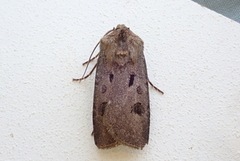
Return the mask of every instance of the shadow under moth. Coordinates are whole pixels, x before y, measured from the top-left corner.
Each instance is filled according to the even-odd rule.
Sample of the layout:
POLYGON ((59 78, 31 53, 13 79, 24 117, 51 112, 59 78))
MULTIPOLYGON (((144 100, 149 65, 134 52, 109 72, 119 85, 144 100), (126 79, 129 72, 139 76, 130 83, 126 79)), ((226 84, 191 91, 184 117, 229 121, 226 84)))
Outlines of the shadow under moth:
MULTIPOLYGON (((148 143, 149 137, 150 114, 149 99, 148 83, 161 93, 163 94, 163 92, 155 87, 148 79, 146 65, 143 50, 143 42, 141 38, 135 34, 128 28, 124 25, 119 25, 106 33, 97 45, 100 44, 100 50, 99 54, 91 59, 91 55, 88 61, 83 64, 88 64, 98 56, 98 60, 96 64, 89 74, 85 76, 85 71, 83 77, 79 79, 73 79, 73 81, 80 81, 88 77, 94 70, 96 67, 95 87, 94 91, 93 108, 93 133, 96 146, 101 149, 106 149, 114 147, 121 144, 137 149, 141 149, 148 143)), ((92 53, 93 53, 97 46, 96 46, 92 53)))

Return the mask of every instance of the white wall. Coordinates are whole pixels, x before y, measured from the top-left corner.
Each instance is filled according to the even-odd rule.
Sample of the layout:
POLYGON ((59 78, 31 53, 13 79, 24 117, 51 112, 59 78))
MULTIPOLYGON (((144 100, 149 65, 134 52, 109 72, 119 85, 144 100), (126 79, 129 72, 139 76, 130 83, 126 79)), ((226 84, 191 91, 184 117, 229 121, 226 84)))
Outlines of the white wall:
POLYGON ((189 0, 163 0, 137 1, 133 0, 111 1, 102 0, 98 2, 90 0, 62 1, 39 1, 1 1, 0 8, 0 74, 1 80, 0 89, 1 93, 0 98, 0 161, 61 161, 77 161, 81 160, 88 161, 137 161, 155 160, 172 161, 240 161, 240 24, 218 14, 189 0), (145 43, 145 55, 147 63, 149 77, 154 84, 166 93, 161 95, 150 87, 151 113, 150 143, 142 150, 136 150, 122 146, 108 150, 98 150, 94 144, 92 134, 92 101, 94 82, 94 75, 80 83, 72 82, 72 78, 81 77, 85 68, 80 64, 87 60, 93 48, 106 31, 118 24, 124 24, 143 39, 145 43))

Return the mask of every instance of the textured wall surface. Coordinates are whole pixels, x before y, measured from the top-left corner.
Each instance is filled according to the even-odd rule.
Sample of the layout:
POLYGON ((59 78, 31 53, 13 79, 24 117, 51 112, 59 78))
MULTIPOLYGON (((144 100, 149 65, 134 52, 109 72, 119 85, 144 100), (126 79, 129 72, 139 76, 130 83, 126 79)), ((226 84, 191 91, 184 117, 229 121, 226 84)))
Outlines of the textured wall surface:
POLYGON ((101 161, 144 161, 148 160, 181 161, 240 161, 240 24, 195 3, 189 0, 161 0, 137 1, 133 0, 111 1, 102 0, 98 2, 94 1, 62 1, 0 1, 0 79, 0 161, 61 161, 101 161), (92 50, 101 37, 109 30, 118 24, 124 24, 143 39, 145 43, 145 57, 147 62, 149 78, 155 85, 165 92, 165 95, 161 95, 150 87, 151 113, 150 143, 142 150, 137 150, 122 146, 107 150, 98 150, 94 144, 92 134, 92 101, 94 81, 94 74, 87 79, 80 83, 72 82, 72 78, 77 78, 81 76, 85 68, 80 64, 87 60, 92 50))
POLYGON ((227 17, 240 23, 240 1, 238 0, 192 0, 204 6, 221 14, 227 17))

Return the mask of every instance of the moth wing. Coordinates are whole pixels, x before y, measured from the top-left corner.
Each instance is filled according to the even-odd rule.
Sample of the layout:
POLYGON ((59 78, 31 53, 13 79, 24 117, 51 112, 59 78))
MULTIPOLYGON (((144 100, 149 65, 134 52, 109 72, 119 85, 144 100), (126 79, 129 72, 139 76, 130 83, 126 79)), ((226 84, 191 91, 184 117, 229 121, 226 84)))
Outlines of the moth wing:
POLYGON ((112 68, 112 73, 114 73, 114 77, 111 84, 111 88, 109 92, 111 97, 110 98, 110 102, 106 105, 103 121, 107 128, 114 138, 116 140, 120 143, 134 148, 142 148, 148 143, 149 135, 150 114, 149 103, 149 98, 147 78, 147 73, 145 61, 144 57, 143 52, 139 53, 136 53, 137 55, 136 63, 132 64, 131 63, 127 64, 124 69, 120 69, 117 67, 112 68))
POLYGON ((98 66, 96 74, 95 90, 94 99, 94 113, 93 117, 94 123, 94 132, 95 142, 98 147, 103 148, 108 148, 113 147, 119 144, 123 144, 135 148, 142 148, 148 143, 149 133, 150 114, 149 103, 149 98, 147 78, 147 73, 145 61, 143 53, 138 53, 136 63, 132 64, 130 63, 120 68, 115 63, 109 71, 108 69, 108 62, 106 61, 106 57, 102 56, 99 57, 98 66))
POLYGON ((108 87, 112 86, 111 85, 109 81, 109 71, 106 70, 107 62, 106 58, 103 53, 100 52, 97 64, 95 83, 94 95, 93 112, 93 128, 94 140, 97 147, 101 149, 105 149, 114 147, 118 145, 118 143, 112 135, 108 132, 108 128, 104 123, 103 121, 105 116, 105 111, 106 107, 108 104, 109 100, 110 100, 108 95, 109 95, 108 87))

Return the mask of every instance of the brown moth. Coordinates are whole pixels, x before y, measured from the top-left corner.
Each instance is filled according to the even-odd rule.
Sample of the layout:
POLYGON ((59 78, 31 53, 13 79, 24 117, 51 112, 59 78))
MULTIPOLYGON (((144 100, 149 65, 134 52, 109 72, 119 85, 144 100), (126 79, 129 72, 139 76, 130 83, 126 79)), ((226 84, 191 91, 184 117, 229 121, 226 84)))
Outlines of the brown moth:
MULTIPOLYGON (((90 74, 80 79, 72 79, 75 81, 80 81, 88 77, 96 67, 96 73, 93 106, 93 133, 96 146, 101 149, 106 149, 114 147, 121 144, 137 149, 141 149, 148 143, 149 137, 150 114, 148 84, 149 83, 156 89, 163 94, 163 92, 158 89, 148 80, 147 71, 143 50, 143 40, 135 34, 128 28, 124 25, 118 25, 116 28, 108 32, 100 41, 100 51, 98 55, 99 57, 97 63, 90 74)), ((88 63, 95 58, 95 57, 87 62, 88 63)))

